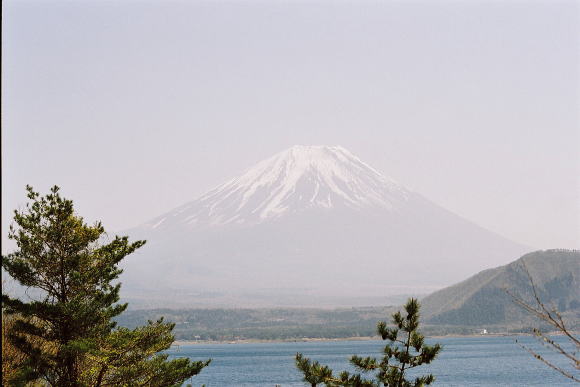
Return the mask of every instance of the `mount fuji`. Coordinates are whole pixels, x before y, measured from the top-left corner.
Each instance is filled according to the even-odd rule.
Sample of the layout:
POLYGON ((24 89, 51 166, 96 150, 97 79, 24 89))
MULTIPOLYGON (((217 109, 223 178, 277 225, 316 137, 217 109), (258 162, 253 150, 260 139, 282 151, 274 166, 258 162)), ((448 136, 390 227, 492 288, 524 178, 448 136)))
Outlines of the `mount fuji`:
POLYGON ((433 203, 370 166, 344 148, 337 146, 295 146, 260 162, 237 177, 213 189, 200 197, 127 232, 130 237, 147 239, 148 243, 134 255, 127 258, 123 278, 125 296, 147 306, 171 305, 214 306, 352 305, 378 302, 388 296, 425 293, 454 283, 484 269, 508 263, 529 249, 474 224, 433 203))

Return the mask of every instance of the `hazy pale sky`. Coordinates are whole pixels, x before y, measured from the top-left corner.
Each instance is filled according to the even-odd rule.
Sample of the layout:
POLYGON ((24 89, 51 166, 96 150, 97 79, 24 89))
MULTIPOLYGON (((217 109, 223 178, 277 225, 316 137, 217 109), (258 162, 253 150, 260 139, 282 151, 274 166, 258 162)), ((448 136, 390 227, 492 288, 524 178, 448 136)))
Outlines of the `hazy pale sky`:
POLYGON ((192 199, 262 159, 295 144, 340 144, 371 165, 453 212, 513 240, 538 248, 580 248, 580 3, 573 1, 427 1, 423 2, 355 1, 300 2, 264 1, 203 2, 199 1, 13 1, 2 1, 2 238, 4 242, 14 208, 25 203, 24 185, 31 184, 42 192, 57 183, 88 221, 100 219, 110 232, 132 227, 192 199))

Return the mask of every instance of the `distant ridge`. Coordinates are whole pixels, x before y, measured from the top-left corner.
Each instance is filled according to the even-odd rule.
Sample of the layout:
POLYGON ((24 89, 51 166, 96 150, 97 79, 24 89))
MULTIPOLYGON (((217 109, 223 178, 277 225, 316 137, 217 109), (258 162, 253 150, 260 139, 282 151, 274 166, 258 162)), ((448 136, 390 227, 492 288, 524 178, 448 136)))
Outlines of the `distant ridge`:
POLYGON ((133 238, 148 239, 148 244, 127 259, 123 280, 125 296, 135 301, 139 296, 144 302, 165 306, 169 303, 178 303, 182 306, 279 306, 283 298, 296 306, 312 306, 324 298, 326 306, 352 306, 351 301, 373 299, 390 296, 428 293, 462 279, 475 272, 505 263, 529 249, 474 224, 433 203, 370 166, 341 146, 300 146, 294 146, 258 163, 238 176, 211 190, 202 196, 127 232, 133 238))
POLYGON ((529 281, 523 269, 524 263, 534 281, 540 297, 545 304, 555 306, 578 329, 580 325, 580 250, 553 249, 530 253, 507 265, 483 271, 457 284, 438 291, 422 299, 422 312, 428 323, 439 325, 477 326, 498 324, 520 326, 524 324, 538 325, 536 321, 514 304, 510 296, 506 294, 505 289, 524 298, 533 303, 529 281))

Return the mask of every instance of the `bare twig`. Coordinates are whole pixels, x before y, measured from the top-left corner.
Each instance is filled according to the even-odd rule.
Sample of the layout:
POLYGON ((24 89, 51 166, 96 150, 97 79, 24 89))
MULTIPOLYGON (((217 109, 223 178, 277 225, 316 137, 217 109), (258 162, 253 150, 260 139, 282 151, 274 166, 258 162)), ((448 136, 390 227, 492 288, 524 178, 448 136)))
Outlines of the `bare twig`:
MULTIPOLYGON (((521 266, 529 281, 534 299, 536 305, 532 305, 518 295, 505 288, 506 293, 510 295, 515 303, 534 316, 550 325, 569 339, 572 344, 576 347, 576 351, 580 350, 580 340, 573 335, 567 327, 561 315, 555 307, 548 309, 541 299, 538 293, 537 288, 524 260, 522 260, 521 266)), ((576 352, 570 352, 544 334, 540 329, 533 329, 533 332, 541 344, 564 356, 571 361, 574 369, 580 369, 580 361, 577 357, 576 352)), ((536 352, 516 340, 517 344, 531 354, 537 359, 568 378, 580 383, 580 380, 569 372, 547 360, 536 352)))
POLYGON ((580 382, 580 379, 577 378, 572 375, 566 371, 558 367, 544 359, 543 357, 528 347, 520 343, 516 340, 516 342, 520 347, 524 349, 532 355, 532 356, 541 361, 553 369, 567 377, 577 382, 580 382))

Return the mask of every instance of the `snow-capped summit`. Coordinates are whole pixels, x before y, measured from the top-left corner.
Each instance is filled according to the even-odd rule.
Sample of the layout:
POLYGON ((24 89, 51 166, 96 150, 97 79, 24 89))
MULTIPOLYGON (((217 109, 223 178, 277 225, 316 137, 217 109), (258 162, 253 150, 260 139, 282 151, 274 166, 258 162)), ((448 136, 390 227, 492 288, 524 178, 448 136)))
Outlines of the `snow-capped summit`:
POLYGON ((215 188, 198 199, 183 206, 149 223, 150 228, 162 227, 166 220, 171 219, 171 223, 179 222, 193 226, 198 225, 221 225, 233 223, 257 223, 289 213, 294 213, 314 208, 326 209, 335 208, 375 208, 392 211, 397 208, 397 203, 406 201, 410 191, 392 179, 383 175, 341 146, 312 146, 296 145, 256 164, 241 175, 215 188))

